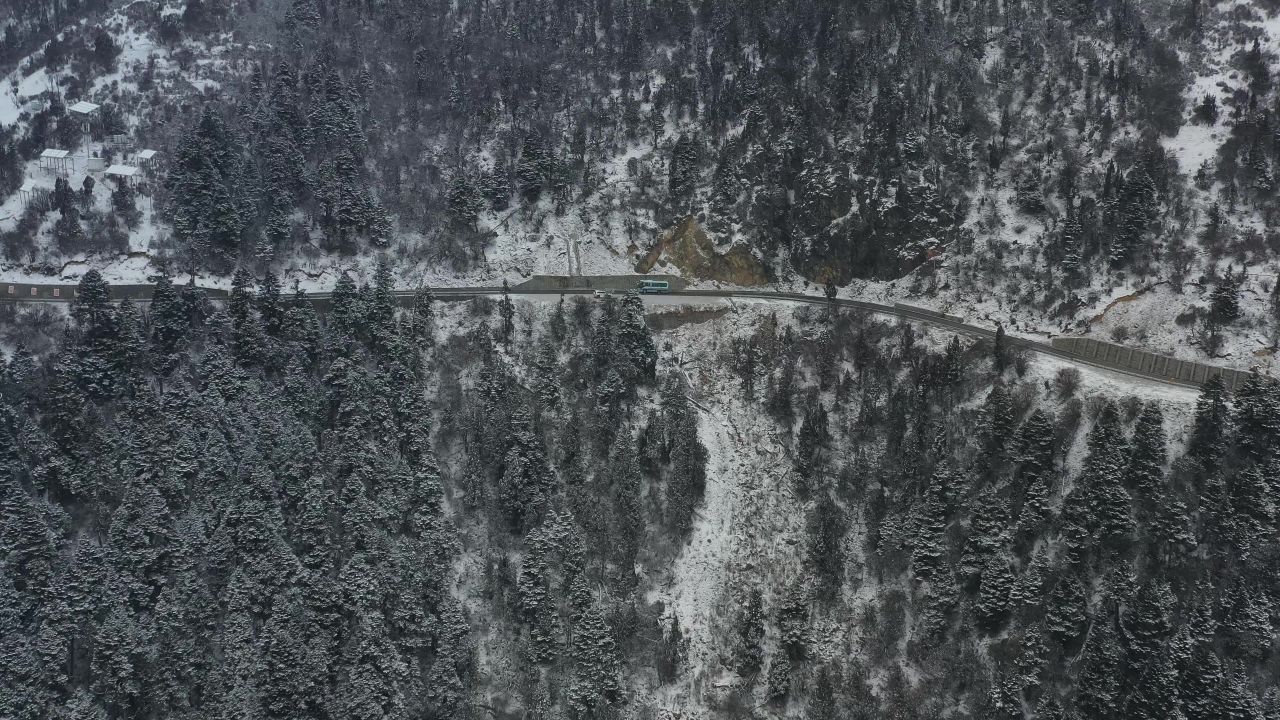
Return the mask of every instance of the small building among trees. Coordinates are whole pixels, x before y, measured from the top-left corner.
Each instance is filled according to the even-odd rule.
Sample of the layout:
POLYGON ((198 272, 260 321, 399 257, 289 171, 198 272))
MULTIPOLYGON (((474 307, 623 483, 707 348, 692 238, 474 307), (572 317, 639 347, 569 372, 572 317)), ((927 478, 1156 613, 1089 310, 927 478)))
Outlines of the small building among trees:
POLYGON ((51 193, 51 188, 45 187, 40 185, 33 179, 27 178, 20 187, 18 191, 20 199, 23 203, 24 207, 34 202, 46 202, 51 193))
POLYGON ((139 168, 135 166, 119 164, 114 164, 106 169, 105 175, 122 183, 128 184, 132 186, 137 180, 139 175, 139 168))
POLYGON ((100 105, 85 101, 78 101, 67 108, 69 112, 86 122, 96 117, 100 110, 100 105))
POLYGON ((69 150, 47 148, 42 151, 39 160, 39 167, 59 173, 69 173, 73 168, 74 164, 69 150))

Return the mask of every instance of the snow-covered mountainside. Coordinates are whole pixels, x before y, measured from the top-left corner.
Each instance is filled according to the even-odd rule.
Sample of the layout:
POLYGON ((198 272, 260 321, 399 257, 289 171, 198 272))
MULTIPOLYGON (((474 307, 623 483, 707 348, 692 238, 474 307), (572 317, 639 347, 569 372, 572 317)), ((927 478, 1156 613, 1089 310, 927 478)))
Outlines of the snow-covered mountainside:
POLYGON ((139 0, 117 4, 67 2, 50 14, 22 5, 3 22, 15 49, 0 100, 0 126, 9 128, 0 158, 0 214, 7 275, 78 276, 91 265, 116 280, 143 279, 160 269, 226 279, 235 265, 273 269, 288 281, 330 286, 344 269, 372 273, 375 256, 386 254, 413 284, 486 283, 534 274, 666 272, 721 285, 836 283, 849 295, 909 298, 1042 335, 1089 332, 1183 356, 1269 369, 1277 334, 1273 230, 1276 84, 1271 77, 1280 44, 1280 20, 1268 2, 1078 0, 910 3, 792 1, 778 5, 708 2, 418 2, 139 0), (143 148, 158 151, 133 194, 88 167, 93 155, 134 163, 143 148), (67 191, 37 158, 46 147, 73 151, 67 191), (87 123, 66 109, 82 99, 102 106, 87 123))
POLYGON ((67 305, 0 302, 0 718, 656 720, 661 719, 1280 720, 1280 386, 1267 377, 1280 330, 1280 245, 1272 228, 1280 147, 1280 1, 1258 0, 26 0, 0 4, 0 279, 80 283, 67 305), (1196 391, 1091 369, 825 304, 601 295, 486 296, 440 303, 425 287, 495 285, 537 274, 679 275, 694 286, 767 287, 921 305, 1032 337, 1080 333, 1182 357, 1261 369, 1231 395, 1215 380, 1196 391), (148 303, 111 302, 110 283, 153 283, 148 303), (187 280, 231 291, 215 304, 187 280))
POLYGON ((385 264, 372 287, 341 281, 323 317, 270 281, 255 290, 240 282, 225 308, 160 278, 145 317, 129 302, 112 306, 99 272, 86 273, 65 331, 28 309, 6 326, 41 350, 14 349, 0 379, 0 713, 6 717, 625 718, 1275 718, 1280 709, 1276 654, 1280 388, 1256 377, 1230 398, 1216 381, 1198 392, 1065 366, 835 308, 718 301, 704 307, 642 303, 638 296, 435 303, 427 292, 398 310, 389 291, 398 283, 385 264))

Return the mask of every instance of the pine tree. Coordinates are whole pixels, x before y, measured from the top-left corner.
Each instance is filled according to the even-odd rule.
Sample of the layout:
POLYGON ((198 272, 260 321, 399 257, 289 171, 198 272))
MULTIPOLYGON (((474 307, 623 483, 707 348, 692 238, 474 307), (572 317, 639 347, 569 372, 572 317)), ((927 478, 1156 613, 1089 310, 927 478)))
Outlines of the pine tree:
POLYGON ((1118 209, 1118 223, 1109 252, 1109 258, 1113 265, 1123 266, 1131 261, 1141 246, 1142 240, 1155 213, 1157 200, 1155 187, 1150 175, 1145 168, 1138 168, 1126 177, 1118 209))
POLYGON ((1184 551, 1194 545, 1195 539, 1191 531, 1191 521, 1187 506, 1177 494, 1168 492, 1157 500, 1154 516, 1151 521, 1152 540, 1163 549, 1164 557, 1177 557, 1184 551))
POLYGON ((790 658, 784 653, 777 653, 770 661, 766 684, 766 699, 771 702, 778 703, 785 701, 791 691, 791 678, 793 670, 790 658))
POLYGON ((777 626, 780 646, 792 659, 801 660, 807 657, 810 640, 810 620, 809 601, 805 589, 798 585, 791 585, 783 597, 777 612, 777 626))
POLYGON ((1120 672, 1122 668, 1115 640, 1115 635, 1109 608, 1105 608, 1094 619, 1088 641, 1078 662, 1081 668, 1076 684, 1075 708, 1080 717, 1104 720, 1122 717, 1116 703, 1120 695, 1120 672))
POLYGON ((434 341, 434 297, 428 288, 420 288, 414 295, 409 322, 409 332, 411 337, 430 346, 434 341))
POLYGON ((294 591, 276 602, 271 616, 263 630, 262 640, 264 644, 263 704, 269 718, 290 717, 297 713, 318 712, 324 668, 317 663, 318 658, 313 648, 308 646, 314 632, 307 621, 300 596, 294 591))
POLYGON ((93 670, 93 693, 103 699, 107 707, 117 712, 127 712, 133 708, 141 693, 142 656, 145 650, 140 637, 134 614, 129 610, 124 593, 113 592, 107 601, 108 613, 97 629, 94 639, 93 670))
POLYGON ((558 656, 561 639, 561 622, 551 594, 551 581, 548 551, 545 545, 545 532, 538 528, 526 537, 526 550, 517 578, 517 591, 519 616, 528 629, 529 635, 528 653, 531 660, 543 663, 550 662, 558 656))
POLYGON ((1216 720, 1222 717, 1218 696, 1226 681, 1221 661, 1211 648, 1201 645, 1196 648, 1189 664, 1184 667, 1178 682, 1177 693, 1182 711, 1188 720, 1216 720))
POLYGON ((1235 529, 1230 535, 1236 541, 1237 547, 1246 553, 1266 538, 1273 536, 1277 526, 1277 504, 1274 498, 1274 484, 1266 475, 1261 467, 1255 465, 1232 474, 1228 481, 1229 507, 1222 509, 1230 515, 1229 522, 1235 529))
POLYGON ((1114 549, 1125 549, 1131 540, 1134 531, 1129 497, 1123 486, 1123 479, 1126 450, 1118 413, 1114 405, 1108 402, 1100 412, 1088 439, 1089 452, 1077 484, 1086 514, 1085 526, 1095 530, 1105 545, 1114 549))
POLYGON ((15 589, 6 565, 0 562, 0 679, 5 680, 0 685, 0 711, 7 717, 27 719, 40 718, 43 701, 42 680, 31 631, 25 619, 30 610, 29 602, 15 589))
POLYGON ((1053 428, 1047 415, 1037 409, 1020 428, 1016 440, 1016 459, 1018 463, 1019 501, 1016 529, 1020 544, 1025 545, 1036 536, 1050 515, 1049 494, 1054 472, 1055 441, 1053 428))
POLYGON ((1237 443, 1246 457, 1259 462, 1273 455, 1276 444, 1280 441, 1280 387, 1252 371, 1235 396, 1233 424, 1236 430, 1237 443))
POLYGON ((1225 682, 1219 686, 1216 705, 1218 709, 1219 717, 1243 720, 1262 720, 1262 709, 1259 700, 1248 687, 1248 680, 1241 665, 1237 663, 1235 668, 1228 672, 1225 682))
POLYGON ((1022 703, 1019 679, 1006 672, 997 671, 995 676, 992 680, 992 685, 989 695, 983 700, 983 716, 992 720, 1016 720, 1023 717, 1022 703))
POLYGON ((678 217, 686 213, 696 185, 698 166, 698 152, 696 139, 686 134, 681 134, 673 145, 671 159, 669 165, 669 176, 668 189, 671 200, 673 214, 678 217))
POLYGON ((808 699, 807 712, 807 717, 813 720, 834 720, 837 716, 837 711, 835 699, 835 690, 830 671, 826 665, 822 665, 818 669, 816 678, 814 682, 814 688, 808 699))
POLYGON ((574 659, 574 679, 568 692, 570 706, 578 717, 589 717, 600 708, 615 704, 620 700, 620 658, 612 635, 583 577, 579 575, 573 582, 570 591, 570 602, 572 610, 573 637, 571 652, 574 659))
POLYGON ((1232 269, 1228 268, 1224 276, 1219 282, 1210 296, 1210 305, 1209 312, 1210 320, 1219 327, 1229 325, 1239 319, 1241 315, 1239 300, 1240 286, 1244 278, 1243 269, 1239 275, 1234 274, 1232 269))
POLYGON ((822 464, 822 453, 830 438, 827 412, 820 402, 817 407, 807 410, 799 431, 796 449, 795 465, 797 473, 806 481, 812 478, 814 473, 822 464))
POLYGON ((507 281, 504 278, 502 292, 502 296, 499 306, 499 311, 501 319, 500 340, 505 345, 509 345, 511 341, 514 330, 514 317, 515 313, 513 304, 510 297, 507 281))
POLYGON ((1162 646, 1173 630, 1171 614, 1174 608, 1175 600, 1168 584, 1158 581, 1143 584, 1131 601, 1122 606, 1120 616, 1120 626, 1127 650, 1127 660, 1130 666, 1136 668, 1143 667, 1161 653, 1162 646))
POLYGON ((960 570, 966 584, 971 585, 978 577, 989 559, 1002 554, 1009 539, 1007 505, 994 483, 987 483, 971 501, 969 529, 960 562, 960 570))
POLYGON ((0 478, 0 545, 5 551, 4 562, 17 589, 33 597, 42 597, 49 591, 53 583, 57 557, 54 539, 44 518, 44 503, 32 497, 19 483, 15 473, 9 472, 0 478))
POLYGON ((244 365, 255 365, 263 360, 265 353, 264 341, 261 335, 261 325, 253 310, 254 302, 252 291, 253 278, 244 268, 238 268, 233 276, 231 296, 228 307, 232 328, 232 350, 237 361, 244 365))
POLYGON ((1002 375, 1009 365, 1011 358, 1011 353, 1008 339, 1002 324, 997 324, 996 332, 993 344, 993 367, 997 375, 1002 375))
POLYGON ((817 580, 818 596, 829 599, 843 586, 845 569, 844 537, 849 529, 842 508, 830 497, 822 495, 815 499, 813 507, 806 520, 807 550, 808 564, 812 567, 817 580))
POLYGON ((658 647, 655 665, 661 682, 670 684, 680 677, 687 660, 688 641, 684 636, 680 628, 678 614, 673 612, 670 627, 663 635, 658 647))
POLYGON ((1124 716, 1142 720, 1176 720, 1181 715, 1177 693, 1178 675, 1170 654, 1160 652, 1142 667, 1137 687, 1130 696, 1125 706, 1124 716))
POLYGON ((279 279, 274 272, 268 269, 259 287, 259 291, 256 300, 256 306, 261 322, 262 329, 269 337, 278 338, 282 334, 285 317, 285 309, 281 300, 281 288, 279 279))
POLYGON ((98 270, 92 269, 85 273, 78 284, 75 299, 72 303, 71 315, 79 325, 87 329, 99 328, 109 322, 112 311, 110 300, 111 293, 109 284, 104 280, 98 270))
POLYGON ((67 205, 53 227, 53 235, 59 252, 67 256, 72 256, 85 250, 88 243, 81 220, 79 209, 73 205, 67 205))
POLYGON ((1011 399, 1007 390, 1002 383, 996 383, 988 395, 983 407, 983 436, 984 450, 993 457, 1002 458, 1011 444, 1016 423, 1011 399))
POLYGON ((617 336, 617 349, 627 360, 627 365, 631 370, 625 375, 632 383, 647 384, 655 379, 657 359, 657 350, 651 334, 644 321, 644 306, 638 295, 628 295, 622 300, 619 310, 617 336))
POLYGON ((467 172, 459 169, 450 184, 447 195, 447 201, 450 217, 455 224, 461 227, 474 230, 479 216, 484 210, 487 204, 479 187, 471 178, 467 172))
POLYGON ((991 556, 983 566, 980 578, 979 593, 975 609, 978 620, 983 627, 992 632, 996 631, 1002 626, 1008 615, 1011 606, 1010 593, 1015 580, 1005 557, 991 556))
POLYGON ((1063 646, 1069 646, 1079 637, 1087 620, 1087 609, 1086 598, 1079 578, 1069 572, 1061 575, 1053 586, 1046 600, 1045 607, 1045 626, 1049 635, 1063 646))
POLYGON ((1231 431, 1229 401, 1229 396, 1220 375, 1214 375, 1203 385, 1197 403, 1191 438, 1188 444, 1188 455, 1200 461, 1206 469, 1215 466, 1227 449, 1226 443, 1231 431))
POLYGON ((1135 426, 1129 460, 1127 477, 1136 489, 1139 497, 1145 506, 1149 506, 1157 497, 1163 482, 1163 475, 1166 458, 1166 438, 1164 428, 1163 412, 1157 403, 1153 402, 1145 406, 1139 416, 1135 426))
POLYGON ((354 720, 380 720, 387 717, 398 717, 404 713, 406 702, 402 686, 408 670, 400 654, 395 651, 380 616, 372 615, 358 621, 341 659, 342 669, 339 673, 339 681, 335 692, 336 712, 354 720))
POLYGON ((1018 671, 1020 684, 1024 691, 1038 689, 1041 685, 1041 675, 1050 657, 1050 650, 1045 641, 1043 631, 1039 625, 1033 624, 1024 631, 1022 641, 1022 651, 1015 660, 1015 665, 1018 671))
POLYGON ((1035 717, 1038 720, 1066 720, 1068 716, 1057 697, 1051 694, 1046 694, 1041 697, 1035 709, 1035 717))
POLYGON ((213 106, 205 107, 200 119, 178 146, 169 178, 172 206, 170 211, 175 233, 185 245, 193 264, 211 262, 219 264, 229 263, 238 253, 241 233, 245 225, 242 200, 239 196, 242 163, 237 151, 242 144, 213 106))
POLYGON ((761 591, 756 587, 743 591, 737 610, 734 623, 734 660, 736 673, 745 678, 755 676, 762 668, 764 656, 763 642, 765 633, 764 623, 763 598, 761 591))
POLYGON ((697 417, 679 380, 669 379, 662 394, 662 405, 666 435, 663 442, 669 458, 665 492, 667 524, 679 533, 687 532, 692 525, 693 513, 705 490, 708 452, 699 438, 697 417))
POLYGON ((151 320, 151 351, 161 358, 163 367, 167 370, 177 363, 174 355, 182 346, 188 331, 187 313, 182 300, 167 274, 162 273, 152 277, 153 286, 150 310, 151 320))
POLYGON ((532 430, 529 417, 522 412, 512 419, 513 441, 502 462, 503 470, 499 486, 499 495, 505 516, 513 529, 525 529, 535 526, 549 509, 549 503, 556 489, 556 479, 551 470, 542 441, 532 430))
POLYGON ((395 281, 389 260, 385 257, 380 257, 375 270, 372 296, 365 309, 366 332, 372 349, 376 356, 385 357, 389 355, 396 339, 395 296, 395 281))
POLYGON ((560 365, 557 351, 553 345, 548 342, 542 345, 535 366, 534 390, 540 402, 541 409, 548 410, 553 410, 559 405, 561 388, 560 365))
POLYGON ((949 472, 939 471, 931 481, 921 505, 916 512, 916 527, 913 534, 915 538, 912 547, 912 567, 917 579, 923 581, 929 580, 942 569, 946 561, 948 551, 946 538, 949 510, 946 497, 947 485, 955 481, 949 472))

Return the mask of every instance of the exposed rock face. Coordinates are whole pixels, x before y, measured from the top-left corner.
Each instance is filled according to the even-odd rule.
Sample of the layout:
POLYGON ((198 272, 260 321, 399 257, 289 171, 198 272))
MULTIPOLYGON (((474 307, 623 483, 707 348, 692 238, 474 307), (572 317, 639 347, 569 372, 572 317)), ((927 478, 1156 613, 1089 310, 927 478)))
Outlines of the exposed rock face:
POLYGON ((637 261, 636 272, 647 273, 656 267, 660 268, 669 264, 674 265, 685 276, 691 279, 714 280, 741 286, 755 286, 767 284, 769 279, 765 265, 745 247, 737 245, 724 254, 715 252, 712 241, 694 217, 688 215, 672 229, 664 232, 650 250, 637 261))

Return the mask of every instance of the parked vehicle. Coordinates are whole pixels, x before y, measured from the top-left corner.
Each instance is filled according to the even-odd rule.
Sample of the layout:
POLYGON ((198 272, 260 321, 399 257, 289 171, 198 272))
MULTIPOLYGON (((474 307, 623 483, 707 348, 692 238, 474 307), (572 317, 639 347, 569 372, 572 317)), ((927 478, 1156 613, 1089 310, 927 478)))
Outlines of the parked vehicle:
POLYGON ((638 292, 642 294, 653 294, 666 293, 670 292, 670 282, 663 280, 650 280, 647 279, 639 281, 637 285, 638 292))

